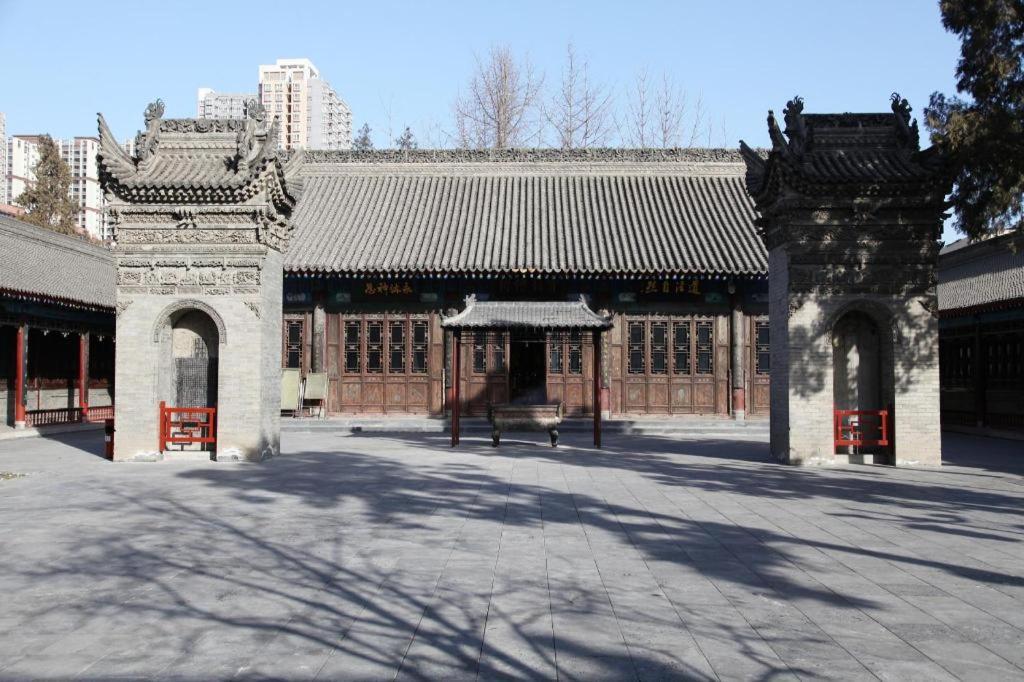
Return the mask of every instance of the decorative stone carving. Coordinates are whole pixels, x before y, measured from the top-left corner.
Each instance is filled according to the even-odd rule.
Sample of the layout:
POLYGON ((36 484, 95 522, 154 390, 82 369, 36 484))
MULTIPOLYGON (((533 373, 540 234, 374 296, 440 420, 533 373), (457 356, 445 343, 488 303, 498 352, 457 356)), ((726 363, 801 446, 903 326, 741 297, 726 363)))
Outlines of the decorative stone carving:
POLYGON ((281 318, 282 252, 287 245, 297 190, 276 147, 276 131, 257 102, 251 102, 245 120, 163 119, 163 104, 155 103, 146 112, 146 130, 138 136, 138 157, 126 154, 100 116, 100 150, 97 164, 104 193, 119 220, 116 254, 118 295, 133 302, 132 314, 119 318, 116 382, 133 400, 119 402, 115 409, 120 431, 115 447, 115 459, 132 459, 140 452, 152 452, 158 428, 156 406, 170 395, 176 378, 161 339, 175 313, 188 310, 204 314, 216 322, 219 340, 217 410, 230 418, 217 421, 216 455, 260 459, 275 454, 279 446, 278 379, 280 336, 265 320, 281 318))
MULTIPOLYGON (((854 310, 865 311, 878 329, 863 327, 857 334, 878 335, 871 359, 879 367, 882 379, 864 389, 872 405, 858 405, 855 409, 894 409, 895 447, 891 461, 896 464, 939 464, 937 325, 928 306, 934 297, 937 243, 951 179, 937 150, 919 150, 916 123, 911 122, 909 102, 893 93, 890 113, 852 114, 805 114, 801 98, 786 103, 784 134, 770 111, 767 124, 773 145, 767 159, 745 145, 740 148, 747 166, 747 186, 759 214, 757 225, 769 250, 772 357, 771 372, 771 451, 779 460, 797 464, 827 464, 839 457, 833 438, 833 408, 851 407, 848 378, 833 375, 832 330, 842 316, 854 310)), ((846 317, 850 328, 866 323, 846 317)), ((860 388, 853 388, 859 402, 860 388)))
POLYGON ((138 161, 143 162, 149 159, 154 153, 158 144, 161 121, 164 111, 164 103, 160 98, 148 105, 144 114, 144 120, 146 128, 145 132, 138 133, 136 140, 136 149, 138 161))

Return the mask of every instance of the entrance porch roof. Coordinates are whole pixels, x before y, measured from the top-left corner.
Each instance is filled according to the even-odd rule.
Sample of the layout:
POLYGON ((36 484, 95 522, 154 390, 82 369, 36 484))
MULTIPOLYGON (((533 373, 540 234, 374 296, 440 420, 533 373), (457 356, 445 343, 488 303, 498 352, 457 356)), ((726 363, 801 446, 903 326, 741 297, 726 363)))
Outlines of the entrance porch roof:
POLYGON ((442 326, 453 329, 511 329, 515 328, 552 329, 609 329, 612 325, 611 320, 591 310, 583 297, 575 301, 477 301, 474 296, 468 296, 464 310, 457 314, 443 319, 442 326))

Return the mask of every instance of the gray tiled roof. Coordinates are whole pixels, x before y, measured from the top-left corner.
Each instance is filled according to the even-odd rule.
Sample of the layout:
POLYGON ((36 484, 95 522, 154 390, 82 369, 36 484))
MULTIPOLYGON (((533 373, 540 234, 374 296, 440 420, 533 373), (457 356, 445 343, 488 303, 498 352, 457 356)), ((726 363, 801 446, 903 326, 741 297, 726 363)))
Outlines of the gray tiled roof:
POLYGON ((767 270, 766 251, 754 228, 754 210, 743 184, 744 167, 737 152, 711 149, 719 154, 643 154, 635 150, 613 150, 617 153, 568 154, 552 151, 499 156, 464 153, 368 156, 361 163, 359 154, 308 154, 303 172, 303 195, 292 218, 295 229, 284 261, 288 271, 361 273, 456 274, 624 275, 706 273, 763 276, 767 270))
POLYGON ((566 329, 606 329, 611 327, 611 321, 592 311, 583 299, 572 301, 537 302, 533 301, 478 301, 468 296, 465 309, 461 313, 442 319, 442 326, 450 328, 467 329, 498 329, 521 328, 566 329))
POLYGON ((0 290, 93 306, 115 308, 115 268, 112 254, 108 249, 91 244, 79 238, 55 233, 0 214, 0 290))
POLYGON ((919 192, 922 184, 944 195, 941 179, 945 175, 944 161, 936 148, 919 151, 919 136, 916 124, 911 121, 909 105, 894 94, 891 101, 892 113, 802 114, 803 104, 799 98, 789 101, 784 112, 786 127, 782 132, 773 112, 769 112, 769 134, 774 144, 767 159, 741 142, 741 149, 748 164, 747 187, 765 209, 783 185, 807 193, 851 192, 858 195, 898 194, 906 192, 919 192))
POLYGON ((964 311, 986 307, 994 307, 1010 301, 1024 301, 1024 234, 1010 234, 975 243, 956 242, 944 248, 940 255, 938 277, 938 302, 940 311, 948 314, 958 310, 964 311))

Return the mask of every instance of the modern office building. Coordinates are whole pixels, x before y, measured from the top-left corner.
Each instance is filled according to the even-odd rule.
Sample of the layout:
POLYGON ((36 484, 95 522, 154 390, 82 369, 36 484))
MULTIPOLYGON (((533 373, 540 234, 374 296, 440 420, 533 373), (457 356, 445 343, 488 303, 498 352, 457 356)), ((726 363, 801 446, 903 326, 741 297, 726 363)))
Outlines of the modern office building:
POLYGON ((279 59, 274 65, 260 65, 259 70, 259 96, 270 117, 276 117, 280 120, 279 147, 286 150, 300 148, 338 150, 351 148, 351 111, 347 105, 321 76, 315 65, 309 59, 279 59))

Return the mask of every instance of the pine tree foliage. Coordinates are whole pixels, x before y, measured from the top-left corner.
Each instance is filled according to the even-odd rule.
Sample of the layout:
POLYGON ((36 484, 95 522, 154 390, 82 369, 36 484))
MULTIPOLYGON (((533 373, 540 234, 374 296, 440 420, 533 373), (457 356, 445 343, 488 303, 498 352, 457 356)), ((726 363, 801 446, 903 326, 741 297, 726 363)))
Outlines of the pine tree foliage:
POLYGON ((415 137, 409 126, 405 126, 403 133, 399 137, 395 139, 395 144, 398 149, 403 150, 412 150, 418 147, 415 137))
POLYGON ((76 221, 78 207, 69 195, 72 178, 70 169, 61 157, 57 145, 49 135, 40 138, 39 142, 40 158, 34 169, 36 180, 35 184, 20 194, 15 201, 28 210, 23 220, 32 224, 64 234, 73 234, 77 231, 76 221))
POLYGON ((368 151, 373 149, 374 147, 371 136, 371 129, 369 125, 364 123, 362 127, 358 130, 356 138, 353 141, 353 149, 356 151, 368 151))
POLYGON ((961 96, 949 96, 935 92, 925 112, 925 120, 934 143, 949 156, 956 170, 955 183, 951 198, 957 228, 971 236, 1009 229, 1020 229, 1024 223, 1024 4, 1019 0, 941 0, 940 7, 945 28, 961 37, 961 56, 957 68, 957 89, 961 96))

